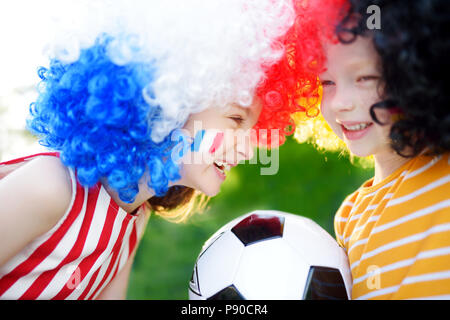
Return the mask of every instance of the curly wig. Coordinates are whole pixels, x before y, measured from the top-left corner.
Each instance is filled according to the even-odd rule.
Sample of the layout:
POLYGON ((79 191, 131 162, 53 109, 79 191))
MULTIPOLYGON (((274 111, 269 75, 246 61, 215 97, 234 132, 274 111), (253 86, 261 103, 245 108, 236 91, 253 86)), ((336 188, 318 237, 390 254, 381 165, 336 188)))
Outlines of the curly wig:
POLYGON ((56 59, 51 61, 49 68, 40 68, 38 74, 42 80, 38 88, 38 99, 30 105, 31 117, 27 124, 31 131, 41 136, 40 144, 60 152, 61 161, 67 166, 77 168, 77 177, 82 185, 92 186, 102 177, 107 177, 110 186, 118 191, 121 199, 128 202, 133 200, 138 190, 138 182, 148 166, 151 177, 150 187, 158 194, 165 193, 168 182, 179 179, 178 166, 170 159, 170 148, 173 143, 169 136, 157 143, 148 138, 152 133, 151 120, 159 118, 162 110, 159 106, 149 107, 140 92, 151 81, 154 74, 154 65, 150 63, 136 62, 125 65, 118 65, 112 62, 107 53, 108 46, 113 42, 111 37, 104 35, 99 37, 93 46, 82 51, 76 61, 68 64, 56 59))
POLYGON ((322 87, 318 76, 325 70, 326 58, 323 44, 327 42, 337 43, 339 40, 335 31, 337 26, 347 13, 348 7, 348 0, 294 0, 294 9, 296 13, 295 23, 280 40, 286 50, 285 56, 267 72, 268 78, 257 91, 263 100, 263 110, 256 128, 281 128, 278 143, 282 145, 286 136, 293 133, 296 140, 301 143, 311 143, 320 150, 346 152, 345 143, 338 138, 326 122, 320 113, 320 104, 322 97, 322 87))
POLYGON ((371 106, 371 116, 377 123, 376 108, 386 109, 398 114, 397 119, 392 125, 390 133, 391 145, 398 154, 405 157, 413 157, 425 150, 430 154, 438 154, 450 151, 450 95, 446 93, 450 85, 447 75, 450 71, 450 60, 448 56, 450 49, 450 37, 448 32, 450 25, 450 2, 445 0, 417 0, 413 1, 401 0, 394 1, 386 0, 351 0, 349 11, 336 29, 342 43, 350 42, 358 36, 370 36, 381 59, 382 80, 384 85, 384 100, 371 106), (370 15, 366 9, 371 5, 379 6, 381 16, 381 29, 368 30, 367 21, 370 15), (349 29, 347 22, 357 17, 357 23, 349 29))
MULTIPOLYGON (((286 54, 285 46, 280 40, 293 25, 296 14, 290 0, 255 0, 203 1, 199 0, 135 1, 132 5, 127 1, 117 0, 110 3, 95 1, 83 2, 78 11, 61 10, 54 29, 55 33, 48 47, 50 59, 49 66, 40 68, 38 74, 41 80, 36 101, 31 104, 28 129, 40 137, 41 144, 59 152, 62 161, 65 165, 76 169, 78 180, 83 186, 92 186, 103 176, 124 202, 133 202, 138 191, 138 183, 147 171, 150 176, 148 185, 159 198, 168 192, 170 183, 180 179, 180 167, 171 158, 172 148, 181 141, 172 141, 174 132, 183 126, 190 114, 212 107, 226 107, 233 103, 246 107, 250 105, 263 79, 273 79, 273 72, 266 72, 286 54)), ((174 207, 174 203, 183 203, 177 193, 192 197, 193 191, 177 189, 166 198, 158 200, 159 207, 174 207)), ((259 127, 268 127, 266 122, 259 127)), ((284 89, 284 95, 291 94, 284 89)), ((184 144, 188 139, 181 139, 184 144)))
POLYGON ((100 1, 82 2, 78 10, 67 12, 63 7, 53 29, 55 33, 48 47, 50 58, 49 66, 40 68, 38 73, 41 79, 36 100, 30 107, 29 129, 40 137, 40 143, 59 152, 64 165, 75 168, 81 185, 91 186, 103 177, 124 202, 132 202, 137 195, 139 182, 146 172, 150 175, 148 185, 157 195, 148 202, 157 213, 176 209, 179 204, 189 209, 198 192, 186 187, 168 185, 180 179, 180 166, 170 158, 175 144, 188 143, 189 139, 173 140, 174 132, 182 127, 191 114, 213 107, 226 107, 233 103, 246 107, 251 105, 255 96, 261 99, 263 107, 255 129, 267 132, 274 129, 281 133, 273 142, 271 135, 258 135, 260 146, 280 146, 295 129, 293 114, 302 114, 309 118, 317 116, 320 99, 320 83, 316 75, 323 69, 325 60, 320 39, 334 37, 334 29, 324 22, 337 19, 336 7, 340 9, 344 0, 331 0, 325 5, 313 1, 297 0, 203 0, 133 1, 132 5, 126 0, 100 1))
POLYGON ((258 88, 257 93, 260 97, 263 104, 261 115, 255 128, 268 130, 273 129, 279 130, 278 141, 271 141, 270 131, 265 135, 258 135, 260 145, 278 146, 284 143, 286 136, 300 130, 305 130, 304 126, 313 121, 319 114, 321 95, 321 86, 318 76, 324 69, 326 60, 323 48, 323 41, 337 41, 332 20, 337 24, 339 17, 343 16, 346 0, 336 0, 318 1, 312 0, 294 0, 295 20, 291 28, 279 39, 278 44, 285 49, 285 53, 281 59, 266 71, 266 78, 258 88), (300 119, 307 119, 306 123, 300 119))

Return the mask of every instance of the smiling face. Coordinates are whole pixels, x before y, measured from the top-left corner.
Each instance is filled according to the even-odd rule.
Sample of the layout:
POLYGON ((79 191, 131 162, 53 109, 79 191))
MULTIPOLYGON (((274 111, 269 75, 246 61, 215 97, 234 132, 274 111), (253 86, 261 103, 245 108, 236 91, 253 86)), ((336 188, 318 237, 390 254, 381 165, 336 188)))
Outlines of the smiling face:
POLYGON ((383 90, 380 86, 381 73, 379 69, 379 57, 372 44, 372 39, 359 36, 350 44, 330 44, 326 46, 327 62, 327 70, 319 76, 323 86, 323 94, 321 109, 323 116, 337 136, 343 140, 353 154, 363 157, 371 155, 380 155, 393 152, 390 146, 389 133, 391 125, 389 124, 390 118, 389 112, 377 109, 376 115, 379 120, 387 125, 378 125, 372 118, 370 114, 370 107, 381 100, 380 92, 383 90))
POLYGON ((214 196, 220 191, 220 187, 226 177, 226 171, 235 166, 241 161, 253 158, 253 147, 250 142, 250 130, 257 122, 261 109, 260 101, 256 100, 250 107, 242 107, 235 104, 231 105, 227 108, 209 108, 201 112, 191 115, 183 128, 188 132, 191 137, 195 138, 191 151, 184 157, 190 157, 188 162, 183 162, 181 171, 182 179, 175 184, 182 184, 200 191, 209 196, 214 196))

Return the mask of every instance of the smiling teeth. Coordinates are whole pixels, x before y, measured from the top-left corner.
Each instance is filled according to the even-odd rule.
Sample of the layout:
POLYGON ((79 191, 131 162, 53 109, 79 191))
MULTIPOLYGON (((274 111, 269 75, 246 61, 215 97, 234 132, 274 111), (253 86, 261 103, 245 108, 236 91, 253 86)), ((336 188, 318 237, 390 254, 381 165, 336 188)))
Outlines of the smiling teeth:
POLYGON ((369 123, 360 123, 362 124, 352 125, 354 126, 349 126, 343 125, 346 130, 351 131, 357 131, 362 130, 366 128, 371 124, 369 123))
POLYGON ((232 168, 231 167, 229 164, 221 162, 222 161, 214 161, 214 164, 215 162, 217 168, 222 172, 225 173, 223 172, 228 171, 232 168))

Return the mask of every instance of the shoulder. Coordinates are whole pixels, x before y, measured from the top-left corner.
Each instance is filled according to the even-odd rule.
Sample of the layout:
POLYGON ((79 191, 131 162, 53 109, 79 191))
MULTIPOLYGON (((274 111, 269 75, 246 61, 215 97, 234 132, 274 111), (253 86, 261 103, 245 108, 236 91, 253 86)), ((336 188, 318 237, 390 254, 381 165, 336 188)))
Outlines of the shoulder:
POLYGON ((416 175, 423 172, 427 173, 435 171, 439 171, 445 174, 450 172, 450 153, 446 153, 442 154, 433 156, 423 155, 418 156, 413 159, 413 164, 410 168, 408 174, 412 172, 416 175))
POLYGON ((50 196, 57 195, 66 200, 71 198, 72 188, 72 181, 69 169, 63 164, 59 158, 50 156, 41 156, 30 161, 27 165, 23 166, 21 174, 27 177, 30 182, 35 186, 39 186, 38 193, 44 196, 50 196))
POLYGON ((0 185, 2 192, 9 194, 18 205, 16 206, 25 216, 28 213, 36 215, 51 224, 55 224, 64 214, 70 204, 72 196, 72 181, 69 169, 65 167, 58 157, 48 156, 40 156, 29 161, 2 180, 0 185))
POLYGON ((342 216, 348 216, 349 211, 350 211, 356 202, 358 197, 359 192, 359 188, 347 196, 341 204, 337 212, 337 215, 342 216))
POLYGON ((33 160, 28 164, 29 168, 22 168, 27 170, 31 181, 36 190, 35 193, 35 197, 37 197, 43 201, 47 201, 51 204, 52 210, 51 210, 57 217, 62 216, 68 207, 72 197, 72 181, 69 169, 63 164, 59 158, 50 156, 42 156, 33 160))
MULTIPOLYGON (((394 194, 390 200, 390 206, 404 204, 403 208, 406 209, 418 208, 444 201, 448 201, 448 195, 450 191, 450 163, 449 153, 444 154, 432 157, 428 156, 419 156, 413 160, 413 164, 408 169, 402 176, 401 183, 397 184, 396 188, 391 191, 394 194)), ((396 206, 397 209, 402 206, 396 206)))
POLYGON ((9 245, 0 247, 0 265, 9 260, 29 243, 38 237, 43 235, 57 225, 69 208, 72 198, 72 187, 70 171, 65 167, 57 157, 39 156, 25 162, 0 180, 0 234, 3 242, 9 245))
POLYGON ((408 170, 405 174, 404 178, 405 186, 418 186, 430 184, 437 184, 441 183, 450 187, 449 181, 450 171, 450 153, 445 153, 440 155, 434 156, 418 156, 413 160, 413 164, 408 170))
POLYGON ((335 230, 337 234, 341 234, 342 231, 348 219, 350 213, 356 202, 358 193, 358 189, 346 197, 343 202, 342 202, 335 215, 334 220, 335 230))

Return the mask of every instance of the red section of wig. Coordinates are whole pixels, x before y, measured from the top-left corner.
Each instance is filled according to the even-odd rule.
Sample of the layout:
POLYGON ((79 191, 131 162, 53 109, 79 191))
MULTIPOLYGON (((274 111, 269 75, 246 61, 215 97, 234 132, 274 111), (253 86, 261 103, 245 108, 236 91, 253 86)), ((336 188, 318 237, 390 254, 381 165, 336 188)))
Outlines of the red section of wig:
POLYGON ((347 5, 347 0, 294 0, 296 15, 295 23, 279 41, 277 45, 283 45, 285 53, 281 60, 266 71, 266 77, 257 90, 257 96, 262 100, 262 111, 257 123, 254 128, 258 133, 256 138, 259 146, 278 146, 284 143, 287 136, 295 132, 295 124, 290 115, 297 112, 305 112, 307 116, 314 117, 319 114, 320 96, 319 90, 320 84, 318 76, 324 70, 326 61, 323 46, 325 40, 334 42, 338 40, 335 35, 335 26, 344 13, 347 5), (277 129, 279 135, 271 135, 271 129, 277 129))

